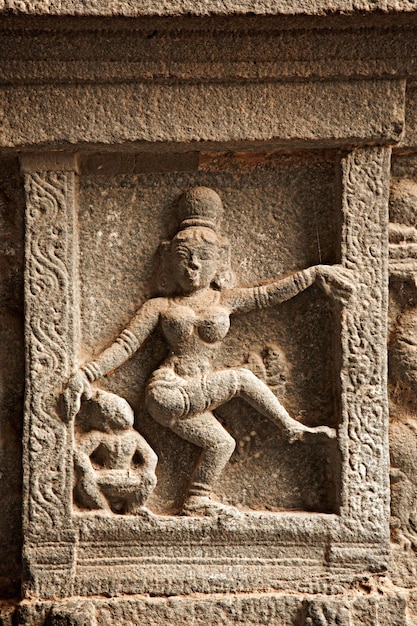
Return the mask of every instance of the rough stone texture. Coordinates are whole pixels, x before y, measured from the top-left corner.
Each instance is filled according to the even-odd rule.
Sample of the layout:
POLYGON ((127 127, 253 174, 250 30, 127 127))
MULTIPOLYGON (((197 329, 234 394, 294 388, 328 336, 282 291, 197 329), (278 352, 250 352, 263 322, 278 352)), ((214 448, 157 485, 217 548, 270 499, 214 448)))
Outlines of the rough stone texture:
MULTIPOLYGON (((129 593, 166 594, 262 590, 267 583, 277 589, 329 591, 356 578, 359 567, 377 571, 385 569, 388 535, 385 376, 385 296, 389 147, 356 148, 340 161, 326 154, 285 157, 264 156, 246 164, 243 156, 217 158, 201 155, 201 169, 193 177, 175 172, 136 178, 134 185, 119 179, 106 207, 103 201, 111 187, 96 174, 87 178, 82 159, 22 156, 27 208, 26 314, 28 380, 26 394, 24 551, 27 595, 40 597, 129 593), (333 310, 312 288, 299 303, 300 311, 285 307, 275 335, 292 364, 308 345, 309 357, 293 369, 286 406, 299 420, 293 422, 269 388, 245 366, 245 351, 261 350, 270 337, 276 317, 245 317, 243 325, 234 327, 223 355, 218 352, 203 378, 182 379, 183 369, 203 367, 184 326, 176 340, 169 328, 175 313, 181 329, 190 293, 208 298, 207 315, 212 297, 197 285, 188 294, 188 274, 174 274, 178 283, 167 281, 178 295, 172 303, 166 298, 147 299, 145 288, 158 241, 172 233, 172 202, 191 182, 224 188, 225 219, 236 247, 247 252, 241 261, 246 286, 327 259, 329 266, 317 265, 261 287, 227 288, 215 311, 260 309, 290 299, 316 282, 339 303, 333 310), (93 513, 106 507, 91 470, 77 514, 73 515, 71 458, 74 449, 72 426, 59 402, 74 358, 86 364, 70 378, 68 404, 93 397, 89 384, 121 366, 148 336, 161 317, 165 343, 176 356, 164 362, 172 382, 160 382, 150 396, 159 403, 156 410, 142 387, 165 353, 148 342, 139 368, 135 359, 111 389, 128 397, 136 409, 137 425, 162 459, 159 469, 161 487, 149 501, 150 515, 125 518, 115 514, 133 512, 109 502, 112 511, 102 518, 93 513), (195 451, 160 426, 170 426, 176 435, 203 448, 215 437, 228 437, 208 450, 212 455, 233 441, 209 412, 201 431, 196 431, 199 415, 212 407, 241 444, 231 472, 224 471, 224 483, 215 484, 229 455, 200 469, 187 489, 196 461, 195 451), (75 208, 80 201, 81 345, 77 356, 77 313, 75 208), (131 317, 138 299, 146 302, 134 321, 106 351, 101 351, 115 335, 114 327, 102 330, 104 320, 131 317), (176 410, 169 399, 179 383, 188 400, 190 417, 182 416, 178 424, 159 412, 176 410), (276 245, 277 226, 293 213, 292 226, 271 266, 263 258, 263 246, 276 245), (121 231, 116 207, 127 206, 120 189, 127 198, 137 194, 143 210, 121 231), (244 236, 245 214, 253 226, 259 218, 264 224, 263 237, 253 251, 244 236), (119 294, 107 288, 132 272, 134 254, 139 269, 131 274, 141 289, 134 298, 126 278, 119 294), (321 207, 309 229, 303 225, 319 200, 311 195, 314 188, 322 194, 328 185, 328 208, 321 207), (236 404, 223 412, 222 405, 238 394, 248 399, 256 414, 236 404), (330 209, 337 194, 337 170, 342 184, 341 215, 330 209), (296 170, 300 170, 296 197, 286 193, 290 171, 293 183, 296 170), (338 424, 340 453, 332 446, 330 425, 338 424), (288 449, 279 431, 305 441, 288 449), (272 180, 287 200, 278 203, 270 187, 272 180), (308 399, 319 385, 323 387, 315 408, 308 399), (203 385, 204 409, 192 385, 203 385), (259 419, 259 412, 277 424, 275 430, 259 419), (156 234, 143 247, 140 232, 156 234), (209 500, 213 487, 224 503, 209 500), (276 202, 268 228, 266 212, 276 202), (79 195, 74 180, 79 170, 81 182, 79 195), (367 393, 360 397, 356 392, 359 381, 367 393), (321 380, 310 379, 313 370, 321 371, 321 380), (169 449, 175 459, 175 471, 170 468, 169 449), (250 493, 254 473, 260 482, 250 493), (304 321, 299 328, 291 320, 299 317, 304 321), (270 513, 288 508, 290 515, 270 513), (151 206, 152 232, 146 206, 151 206), (344 269, 333 263, 339 255, 344 269), (154 228, 159 220, 168 230, 154 228), (343 304, 340 329, 337 321, 343 304), (328 328, 321 336, 320 323, 328 328), (305 336, 303 326, 313 334, 305 336)), ((214 230, 201 226, 183 226, 176 236, 214 230)), ((197 349, 201 354, 212 341, 210 333, 197 349)), ((107 471, 121 471, 121 455, 107 471)), ((200 191, 220 200, 215 192, 200 186, 200 191)), ((199 303, 192 315, 202 315, 199 303)), ((75 455, 77 473, 82 466, 75 455)), ((234 264, 240 285, 239 266, 234 264)), ((68 414, 76 416, 79 406, 68 414)))
POLYGON ((14 0, 2 0, 0 8, 4 13, 12 12, 30 15, 89 15, 112 16, 119 15, 131 17, 146 15, 196 15, 200 16, 215 15, 253 14, 266 15, 292 15, 296 14, 319 15, 326 15, 330 13, 348 13, 381 11, 388 12, 392 11, 407 12, 415 10, 415 2, 411 0, 364 0, 360 1, 336 0, 318 0, 300 3, 295 0, 260 0, 256 1, 244 0, 240 2, 233 0, 215 0, 190 2, 190 0, 165 0, 157 5, 149 0, 141 0, 134 3, 124 0, 110 0, 73 1, 69 6, 58 0, 42 0, 38 1, 14 0))
POLYGON ((0 61, 1 117, 0 146, 0 330, 2 337, 0 411, 0 596, 0 623, 38 625, 200 624, 355 625, 410 626, 417 623, 417 425, 417 303, 416 8, 413 2, 246 3, 2 2, 0 61), (252 293, 254 309, 232 317, 230 333, 223 337, 225 311, 212 308, 211 298, 232 298, 234 282, 252 293), (192 215, 177 214, 180 194, 198 186, 215 204, 218 192, 225 210, 221 223, 213 223, 212 205, 191 204, 192 215), (219 346, 211 367, 193 377, 193 389, 178 380, 178 369, 199 365, 212 344, 219 346), (209 272, 211 295, 189 284, 181 257, 185 250, 199 277, 209 272), (189 403, 179 422, 172 396, 180 390, 189 403), (164 359, 171 377, 146 387, 164 359), (198 429, 190 430, 193 418, 214 407, 213 393, 220 400, 198 429), (169 316, 164 306, 171 288, 176 290, 169 316), (218 461, 203 461, 202 447, 218 461), (23 247, 25 251, 25 291, 23 299, 23 247), (161 325, 151 321, 156 306, 161 325), (214 236, 219 257, 211 257, 214 236), (238 382, 230 392, 230 372, 238 382), (25 408, 22 394, 26 366, 25 408))
POLYGON ((319 594, 299 596, 292 594, 267 593, 226 596, 218 596, 204 597, 197 595, 192 599, 186 598, 137 598, 89 601, 75 599, 63 605, 48 603, 30 606, 23 602, 19 609, 18 624, 30 624, 35 626, 47 624, 105 625, 111 623, 122 623, 131 626, 144 622, 153 626, 159 624, 185 624, 190 622, 198 625, 208 623, 229 625, 238 624, 285 626, 381 626, 401 626, 414 623, 407 620, 405 598, 397 595, 390 590, 381 588, 379 594, 375 588, 373 593, 357 590, 354 594, 330 598, 319 594))
POLYGON ((44 86, 40 95, 38 87, 3 87, 1 93, 3 124, 0 147, 33 147, 37 144, 55 144, 100 143, 109 145, 130 142, 158 143, 173 142, 188 144, 198 142, 213 142, 236 144, 248 141, 284 143, 291 141, 319 141, 323 144, 340 140, 359 142, 367 138, 384 142, 399 138, 402 131, 402 118, 403 84, 390 81, 370 83, 311 84, 300 87, 268 83, 260 85, 189 84, 174 86, 143 84, 108 85, 44 86), (287 106, 288 97, 295 103, 290 112, 287 106), (325 105, 330 99, 335 106, 330 108, 325 105))
POLYGON ((0 559, 0 593, 3 598, 17 593, 19 587, 21 542, 21 448, 24 372, 23 321, 23 195, 20 186, 18 163, 13 159, 2 159, 0 179, 0 274, 1 278, 0 299, 1 370, 0 387, 0 481, 3 505, 0 520, 0 551, 2 555, 0 559))
MULTIPOLYGON (((214 159, 207 152, 198 159, 181 157, 185 172, 178 172, 181 155, 173 155, 162 164, 169 172, 157 172, 161 168, 157 155, 151 165, 147 155, 124 159, 122 173, 112 175, 110 193, 109 182, 109 160, 105 157, 93 163, 91 158, 81 163, 80 198, 80 272, 84 277, 81 294, 83 359, 89 360, 111 341, 115 331, 121 331, 152 289, 155 251, 160 241, 172 235, 172 225, 176 223, 173 207, 182 190, 197 184, 227 190, 222 194, 227 210, 223 231, 230 241, 233 267, 247 285, 317 263, 335 263, 337 255, 333 203, 336 192, 334 177, 334 155, 323 153, 291 157, 271 154, 258 160, 254 168, 249 154, 219 155, 214 159), (255 232, 248 231, 242 213, 255 225, 255 232), (270 258, 267 251, 278 242, 277 254, 270 258), (241 259, 235 251, 242 247, 246 252, 241 259), (304 216, 310 211, 316 215, 309 222, 304 216), (111 250, 111 256, 102 255, 103 246, 111 250), (297 231, 284 226, 298 223, 297 231), (139 213, 136 208, 139 197, 142 209, 139 213), (153 169, 152 173, 144 173, 140 169, 153 169), (123 205, 125 218, 120 220, 123 205), (102 221, 97 231, 97 219, 102 221)), ((332 340, 326 329, 332 318, 330 304, 317 287, 314 296, 301 295, 295 300, 281 305, 279 319, 273 309, 234 317, 233 332, 223 344, 219 360, 222 364, 244 363, 251 351, 261 351, 265 345, 274 341, 282 348, 291 371, 286 384, 286 403, 305 416, 309 425, 336 424, 332 340), (297 362, 296 353, 306 345, 312 346, 302 365, 297 362)), ((306 491, 300 477, 307 469, 297 465, 292 451, 274 439, 274 426, 263 419, 260 433, 257 414, 241 403, 224 407, 222 416, 238 443, 233 461, 221 480, 220 490, 227 499, 256 509, 262 502, 268 509, 309 507, 334 510, 336 504, 331 475, 326 475, 320 459, 314 461, 318 466, 306 491), (279 483, 266 469, 272 457, 281 477, 279 483)), ((138 422, 160 458, 158 486, 155 493, 157 510, 166 508, 165 500, 175 505, 180 498, 193 464, 191 449, 185 454, 183 441, 158 425, 140 409, 146 381, 165 355, 166 347, 161 337, 153 337, 143 354, 139 354, 107 381, 108 388, 125 396, 136 409, 138 422), (176 450, 173 456, 164 454, 164 449, 176 450)))
POLYGON ((342 30, 329 16, 324 25, 316 20, 301 23, 271 17, 264 21, 248 15, 243 22, 189 19, 162 20, 154 18, 135 21, 135 28, 129 28, 125 20, 103 21, 91 20, 64 20, 59 33, 55 32, 50 19, 40 20, 32 33, 33 45, 29 50, 25 47, 28 23, 5 18, 2 38, 0 76, 2 84, 32 84, 35 79, 42 83, 83 84, 98 80, 119 84, 122 79, 129 82, 142 80, 146 83, 156 75, 159 80, 187 80, 195 83, 222 82, 252 79, 257 82, 301 78, 319 79, 330 78, 342 80, 348 78, 404 77, 416 71, 415 16, 409 15, 395 19, 373 19, 359 24, 355 18, 344 17, 342 30), (232 36, 227 36, 227 29, 232 29, 232 36))

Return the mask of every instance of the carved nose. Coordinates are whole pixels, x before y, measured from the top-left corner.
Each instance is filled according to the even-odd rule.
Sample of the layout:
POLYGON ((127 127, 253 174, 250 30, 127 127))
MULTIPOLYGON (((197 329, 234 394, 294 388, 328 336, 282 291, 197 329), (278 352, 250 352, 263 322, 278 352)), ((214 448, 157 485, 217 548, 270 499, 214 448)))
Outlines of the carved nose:
POLYGON ((191 269, 196 270, 201 268, 201 264, 198 259, 199 258, 191 257, 189 263, 190 270, 191 269))

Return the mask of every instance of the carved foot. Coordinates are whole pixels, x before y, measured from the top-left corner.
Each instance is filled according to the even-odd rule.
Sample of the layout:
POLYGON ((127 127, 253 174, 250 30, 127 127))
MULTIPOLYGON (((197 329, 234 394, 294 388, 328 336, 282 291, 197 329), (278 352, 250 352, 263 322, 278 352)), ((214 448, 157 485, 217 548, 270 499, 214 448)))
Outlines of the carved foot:
POLYGON ((182 515, 189 516, 214 516, 225 515, 237 517, 242 515, 240 511, 235 507, 214 501, 208 496, 190 496, 185 503, 182 510, 182 515))
POLYGON ((325 426, 309 427, 300 424, 300 426, 292 426, 288 428, 287 433, 288 442, 291 444, 297 441, 304 443, 317 443, 337 439, 337 434, 336 429, 325 426))
POLYGON ((143 518, 148 519, 156 517, 154 513, 153 513, 148 509, 144 506, 130 506, 127 512, 128 515, 132 515, 139 516, 143 518))

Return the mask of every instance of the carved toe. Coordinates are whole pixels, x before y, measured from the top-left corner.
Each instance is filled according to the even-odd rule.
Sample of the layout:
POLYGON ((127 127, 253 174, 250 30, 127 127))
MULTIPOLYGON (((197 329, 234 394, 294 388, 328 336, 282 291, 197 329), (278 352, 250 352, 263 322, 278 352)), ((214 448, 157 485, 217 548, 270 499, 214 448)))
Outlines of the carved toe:
POLYGON ((312 428, 304 426, 300 424, 300 427, 292 427, 289 431, 287 435, 288 442, 291 444, 297 441, 300 441, 304 443, 311 443, 336 439, 337 435, 336 429, 325 426, 320 426, 312 428))
POLYGON ((241 512, 237 508, 230 505, 227 505, 214 501, 208 496, 190 496, 185 503, 182 510, 182 515, 189 516, 214 516, 225 515, 240 516, 241 512))

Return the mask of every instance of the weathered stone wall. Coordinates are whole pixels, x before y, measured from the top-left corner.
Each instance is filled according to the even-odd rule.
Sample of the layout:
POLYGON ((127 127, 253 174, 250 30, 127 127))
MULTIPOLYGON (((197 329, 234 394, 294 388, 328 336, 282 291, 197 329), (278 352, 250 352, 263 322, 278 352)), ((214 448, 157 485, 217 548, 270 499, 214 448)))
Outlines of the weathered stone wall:
POLYGON ((1 519, 1 593, 6 597, 19 593, 21 569, 21 553, 22 473, 21 465, 22 453, 21 448, 24 380, 23 309, 23 292, 24 232, 23 228, 24 210, 24 200, 21 187, 18 163, 16 159, 4 158, 1 162, 0 203, 1 219, 1 321, 0 330, 2 338, 1 363, 1 393, 0 397, 1 409, 1 486, 3 504, 1 519))
MULTIPOLYGON (((417 278, 417 176, 416 61, 417 13, 413 3, 258 3, 107 3, 0 2, 0 333, 2 337, 0 403, 0 575, 1 619, 8 624, 232 624, 412 626, 417 623, 417 278), (170 357, 199 370, 207 344, 218 347, 200 393, 217 418, 192 435, 173 423, 173 405, 163 396, 171 422, 151 413, 147 383, 164 359, 178 376, 170 357), (189 319, 173 250, 172 238, 193 228, 211 229, 231 274, 227 285, 192 308, 198 349, 187 343, 189 319), (237 444, 229 461, 201 496, 191 478, 220 423, 237 444), (207 206, 191 227, 177 216, 180 194, 195 187, 217 191, 225 208, 221 223, 207 226, 207 206), (260 286, 251 309, 233 317, 228 337, 217 337, 218 313, 210 301, 235 288, 260 286), (136 331, 129 324, 141 305, 169 292, 176 303, 170 314, 158 308, 159 327, 140 316, 136 331), (295 274, 290 300, 267 307, 272 280, 295 274), (225 371, 251 379, 243 391, 226 394, 225 378, 211 384, 210 373, 225 371), (265 402, 270 389, 297 423, 285 429, 265 402), (127 475, 136 486, 131 493, 118 475, 130 453, 127 475), (123 365, 116 345, 127 345, 135 354, 123 365), (163 284, 158 270, 164 253, 169 260, 163 284), (100 481, 100 471, 109 473, 111 485, 100 481), (147 340, 139 351, 134 334, 147 340), (70 407, 81 395, 81 411, 70 407), (172 339, 173 318, 180 338, 172 339)), ((194 395, 187 395, 191 417, 203 412, 194 395)))

